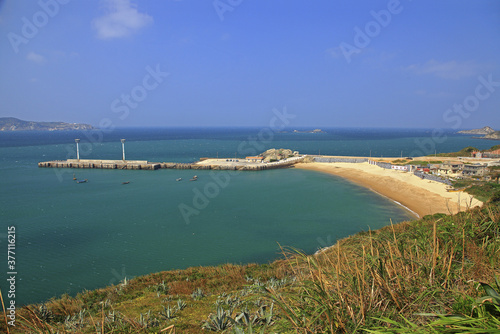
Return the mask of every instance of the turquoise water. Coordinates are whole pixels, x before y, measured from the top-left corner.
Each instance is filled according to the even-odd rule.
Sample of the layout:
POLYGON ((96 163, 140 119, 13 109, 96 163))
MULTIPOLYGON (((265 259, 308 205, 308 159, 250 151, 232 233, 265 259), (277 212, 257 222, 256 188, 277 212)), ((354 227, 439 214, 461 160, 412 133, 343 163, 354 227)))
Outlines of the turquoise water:
MULTIPOLYGON (((0 134, 0 180, 1 216, 0 247, 6 255, 7 250, 6 235, 8 226, 16 226, 17 304, 39 302, 64 293, 75 294, 81 291, 118 283, 122 279, 164 270, 225 263, 267 262, 279 257, 279 245, 296 247, 310 253, 334 243, 339 239, 363 230, 376 229, 388 224, 390 219, 396 222, 412 218, 408 212, 388 199, 337 177, 310 171, 292 169, 234 173, 206 171, 196 171, 200 181, 188 182, 194 173, 188 170, 127 171, 117 170, 62 170, 37 168, 37 161, 65 159, 74 153, 74 133, 0 134), (178 206, 190 208, 192 214, 185 220, 178 206), (75 184, 72 173, 79 179, 88 179, 89 183, 75 184)), ((120 159, 122 147, 117 138, 126 137, 127 159, 143 159, 153 161, 194 161, 204 156, 238 156, 238 146, 256 132, 252 129, 225 131, 170 130, 166 132, 134 129, 114 133, 101 142, 82 146, 82 157, 120 159)), ((376 147, 384 156, 399 150, 402 142, 410 145, 417 138, 425 138, 425 133, 394 136, 380 130, 356 135, 353 129, 351 134, 315 138, 310 135, 277 134, 273 142, 263 143, 267 147, 289 147, 307 153, 308 149, 322 147, 322 153, 338 154, 347 150, 355 155, 376 147)), ((494 142, 476 140, 462 136, 449 139, 448 147, 475 145, 492 146, 494 142)), ((5 278, 0 283, 3 292, 6 288, 5 278)), ((4 258, 1 268, 7 268, 4 258)))

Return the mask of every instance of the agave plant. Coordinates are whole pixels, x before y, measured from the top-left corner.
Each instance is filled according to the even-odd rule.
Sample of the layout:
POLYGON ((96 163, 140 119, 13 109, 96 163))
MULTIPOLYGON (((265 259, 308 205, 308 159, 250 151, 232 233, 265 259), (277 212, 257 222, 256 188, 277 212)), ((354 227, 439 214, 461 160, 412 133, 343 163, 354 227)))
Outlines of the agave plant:
POLYGON ((114 323, 118 321, 121 321, 122 317, 120 313, 116 311, 112 310, 114 311, 109 311, 107 315, 106 316, 105 320, 110 323, 114 323))
POLYGON ((231 317, 229 312, 224 310, 223 308, 219 306, 216 314, 211 314, 207 320, 203 324, 202 328, 213 331, 221 331, 226 329, 230 327, 235 321, 231 317))
MULTIPOLYGON (((500 294, 493 288, 489 285, 485 283, 480 283, 486 294, 487 295, 476 300, 477 303, 482 304, 486 302, 489 302, 495 305, 500 306, 500 294)), ((499 285, 497 281, 497 283, 497 288, 499 285)))
POLYGON ((178 299, 177 302, 177 309, 180 311, 187 307, 187 303, 183 300, 182 299, 178 299))
POLYGON ((264 305, 259 308, 256 314, 257 322, 267 326, 269 326, 273 324, 275 320, 276 316, 273 311, 274 305, 274 303, 272 303, 268 310, 267 305, 264 305))
POLYGON ((49 310, 47 308, 45 304, 43 304, 39 306, 39 307, 35 312, 38 318, 43 321, 45 322, 49 322, 53 320, 53 313, 49 310))
POLYGON ((120 312, 116 311, 112 310, 114 311, 110 311, 106 314, 104 319, 104 323, 107 328, 115 330, 119 329, 123 329, 127 324, 128 323, 124 322, 123 316, 120 312))
POLYGON ((164 305, 163 308, 163 312, 161 312, 159 313, 161 317, 167 320, 169 320, 173 319, 176 315, 177 311, 176 308, 171 308, 170 305, 166 307, 164 305))
POLYGON ((277 289, 277 288, 281 287, 281 281, 273 277, 271 277, 266 284, 267 288, 277 289))
POLYGON ((120 286, 124 287, 128 285, 129 281, 128 281, 127 277, 123 277, 125 278, 120 282, 120 286))
POLYGON ((140 316, 137 323, 142 327, 144 328, 148 328, 155 327, 159 326, 159 321, 155 317, 151 317, 151 310, 149 310, 145 315, 142 313, 140 313, 140 316))
POLYGON ((153 285, 148 287, 148 291, 149 290, 153 292, 157 292, 159 294, 163 293, 167 294, 170 288, 169 287, 167 283, 164 282, 166 281, 162 281, 161 283, 153 285))
POLYGON ((252 316, 249 311, 246 309, 239 314, 235 317, 235 323, 239 325, 245 326, 250 328, 254 325, 257 324, 258 320, 257 316, 252 316))
POLYGON ((191 297, 195 300, 199 300, 206 296, 205 295, 201 288, 197 288, 196 291, 195 289, 191 295, 191 297))
POLYGON ((224 308, 225 305, 230 311, 231 314, 236 308, 242 304, 242 300, 237 296, 234 296, 225 294, 218 297, 215 303, 216 307, 220 306, 224 308), (224 298, 225 295, 225 300, 224 298))
POLYGON ((86 309, 81 309, 78 314, 70 315, 67 316, 64 323, 65 326, 67 330, 76 329, 83 327, 85 323, 85 317, 87 312, 86 309))
MULTIPOLYGON (((481 297, 476 300, 474 308, 477 308, 480 317, 485 317, 490 316, 494 313, 500 313, 500 294, 493 288, 489 285, 485 283, 480 283, 482 287, 486 294, 486 296, 481 297)), ((500 285, 497 280, 497 289, 500 285)))

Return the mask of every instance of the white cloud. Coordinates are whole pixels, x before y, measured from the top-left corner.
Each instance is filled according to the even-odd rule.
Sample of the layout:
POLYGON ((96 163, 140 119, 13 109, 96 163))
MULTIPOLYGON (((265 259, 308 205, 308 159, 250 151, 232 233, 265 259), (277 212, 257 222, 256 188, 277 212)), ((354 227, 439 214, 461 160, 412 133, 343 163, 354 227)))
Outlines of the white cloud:
POLYGON ((132 4, 130 0, 105 0, 105 6, 108 12, 107 14, 93 20, 92 24, 94 29, 96 29, 98 37, 102 39, 106 39, 126 37, 153 22, 153 18, 146 14, 138 12, 135 5, 132 4))
POLYGON ((453 79, 455 80, 463 78, 478 75, 481 69, 479 65, 471 61, 467 62, 450 61, 448 62, 441 62, 434 60, 430 60, 424 64, 414 64, 407 67, 406 70, 413 72, 419 75, 427 75, 425 74, 434 75, 446 79, 453 79))
POLYGON ((36 63, 38 63, 40 64, 45 62, 45 57, 42 56, 42 55, 34 53, 35 52, 31 52, 26 56, 26 60, 27 59, 36 63))

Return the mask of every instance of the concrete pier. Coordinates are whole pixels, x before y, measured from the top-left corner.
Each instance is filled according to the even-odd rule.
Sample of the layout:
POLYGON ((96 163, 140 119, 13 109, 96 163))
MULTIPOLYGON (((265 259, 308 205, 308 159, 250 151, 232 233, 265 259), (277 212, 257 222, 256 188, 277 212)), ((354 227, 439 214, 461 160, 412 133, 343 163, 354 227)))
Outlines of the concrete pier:
POLYGON ((139 161, 107 160, 71 159, 66 160, 61 160, 42 162, 38 162, 38 167, 57 168, 77 168, 100 169, 122 169, 145 170, 155 170, 161 168, 160 163, 151 163, 147 161, 139 161))
POLYGON ((292 167, 293 164, 303 161, 304 156, 291 158, 269 163, 256 162, 249 162, 244 159, 205 159, 202 161, 194 163, 180 163, 158 162, 123 160, 106 160, 76 159, 60 160, 41 162, 38 163, 38 167, 45 168, 75 168, 98 169, 114 169, 137 170, 177 169, 208 170, 231 170, 252 171, 292 167))

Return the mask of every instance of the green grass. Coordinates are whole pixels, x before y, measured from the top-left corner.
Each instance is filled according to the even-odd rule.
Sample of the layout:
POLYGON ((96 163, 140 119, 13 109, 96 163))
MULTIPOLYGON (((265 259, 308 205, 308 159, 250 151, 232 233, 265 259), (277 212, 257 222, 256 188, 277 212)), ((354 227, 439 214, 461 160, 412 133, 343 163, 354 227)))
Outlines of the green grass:
POLYGON ((407 164, 414 165, 419 165, 426 166, 430 164, 441 164, 444 162, 440 160, 432 160, 428 161, 420 160, 410 160, 412 161, 408 161, 407 164))
POLYGON ((471 187, 467 189, 466 188, 466 192, 472 195, 481 201, 485 202, 487 201, 497 193, 500 193, 500 184, 495 183, 491 182, 486 182, 488 183, 481 184, 477 184, 471 185, 471 187))
POLYGON ((421 165, 426 166, 429 164, 442 164, 443 162, 444 161, 436 160, 429 161, 417 160, 410 160, 402 159, 398 159, 390 162, 395 165, 421 165))
POLYGON ((489 149, 486 151, 492 151, 500 149, 500 145, 495 145, 493 146, 489 149))
MULTIPOLYGON (((445 153, 440 153, 436 155, 430 155, 428 156, 448 157, 471 157, 472 152, 475 151, 480 151, 480 150, 474 147, 469 146, 457 152, 445 153)), ((500 148, 500 145, 495 145, 490 148, 491 149, 484 150, 487 152, 496 150, 500 148)))
POLYGON ((500 245, 498 241, 500 212, 498 206, 489 206, 453 216, 432 216, 418 221, 391 226, 372 232, 369 237, 356 235, 339 242, 327 252, 315 257, 311 257, 294 251, 290 252, 294 260, 289 262, 292 269, 299 278, 300 285, 288 292, 268 291, 269 297, 277 303, 299 333, 316 333, 363 332, 372 329, 382 333, 381 328, 385 328, 387 333, 398 333, 398 327, 411 329, 424 334, 435 319, 421 314, 430 314, 446 316, 454 314, 459 311, 482 329, 497 326, 497 318, 480 319, 477 310, 470 301, 481 296, 478 282, 492 282, 499 272, 500 258, 500 245))
MULTIPOLYGON (((334 246, 314 256, 305 254, 295 249, 284 249, 282 260, 267 264, 232 265, 226 264, 214 267, 200 267, 156 273, 132 279, 110 287, 52 299, 41 305, 32 305, 17 310, 16 328, 9 327, 11 333, 44 332, 51 333, 144 333, 159 332, 164 329, 163 333, 209 333, 208 328, 225 328, 221 333, 423 333, 492 332, 500 328, 499 311, 493 291, 500 291, 494 277, 500 277, 500 195, 497 184, 488 184, 480 188, 470 188, 491 201, 482 208, 477 208, 451 216, 443 214, 428 215, 419 220, 388 226, 379 230, 360 233, 339 241, 334 246)), ((5 323, 0 323, 0 332, 6 332, 5 323)))
POLYGON ((469 146, 457 152, 445 153, 440 153, 436 155, 428 155, 430 156, 449 157, 470 157, 472 152, 475 151, 479 151, 477 148, 469 146))

